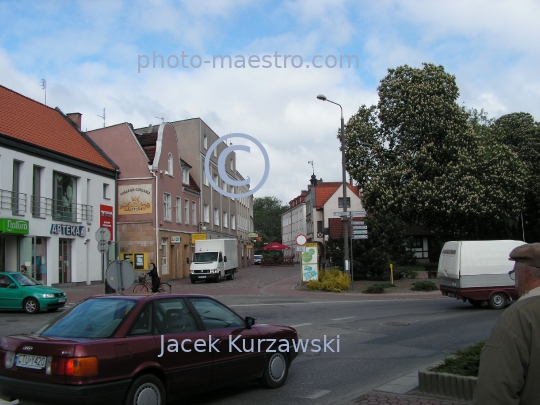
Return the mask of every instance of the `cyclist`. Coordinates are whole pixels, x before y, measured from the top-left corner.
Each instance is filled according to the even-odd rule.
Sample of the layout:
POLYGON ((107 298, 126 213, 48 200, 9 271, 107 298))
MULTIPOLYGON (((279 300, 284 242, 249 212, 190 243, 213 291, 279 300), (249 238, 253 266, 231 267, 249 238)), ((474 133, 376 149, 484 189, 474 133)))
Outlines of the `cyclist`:
POLYGON ((153 263, 150 263, 150 270, 148 273, 152 280, 152 292, 157 293, 159 289, 160 280, 157 269, 155 263, 151 262, 153 263))

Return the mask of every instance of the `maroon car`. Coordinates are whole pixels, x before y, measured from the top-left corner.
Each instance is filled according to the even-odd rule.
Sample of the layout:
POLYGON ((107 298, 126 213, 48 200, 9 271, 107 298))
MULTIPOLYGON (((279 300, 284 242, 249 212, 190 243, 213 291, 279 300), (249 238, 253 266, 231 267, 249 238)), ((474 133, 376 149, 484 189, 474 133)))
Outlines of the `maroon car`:
POLYGON ((200 295, 169 294, 165 295, 123 296, 99 296, 87 298, 49 322, 33 334, 8 336, 0 340, 0 398, 6 400, 18 399, 25 404, 93 404, 160 405, 178 397, 243 381, 257 379, 265 387, 276 388, 284 384, 291 363, 296 356, 297 333, 292 327, 257 324, 252 317, 243 318, 212 297, 200 295))

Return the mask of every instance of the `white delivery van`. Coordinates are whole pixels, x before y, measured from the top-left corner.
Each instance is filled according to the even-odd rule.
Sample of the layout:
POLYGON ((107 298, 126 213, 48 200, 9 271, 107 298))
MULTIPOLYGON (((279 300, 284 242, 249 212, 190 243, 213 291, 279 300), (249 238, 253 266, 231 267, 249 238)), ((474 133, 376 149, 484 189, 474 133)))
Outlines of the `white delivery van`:
POLYGON ((195 251, 193 259, 190 266, 190 277, 192 284, 199 280, 211 280, 215 282, 220 282, 221 278, 225 277, 229 280, 233 280, 238 267, 238 260, 237 239, 210 239, 208 240, 197 240, 195 243, 195 251))
POLYGON ((438 277, 441 291, 443 295, 469 301, 472 305, 480 306, 486 301, 492 309, 501 309, 505 307, 509 299, 514 300, 519 298, 515 288, 515 281, 511 279, 508 273, 514 267, 514 262, 508 260, 509 254, 515 247, 525 244, 525 242, 510 240, 493 240, 491 241, 452 241, 444 243, 438 266, 438 277))

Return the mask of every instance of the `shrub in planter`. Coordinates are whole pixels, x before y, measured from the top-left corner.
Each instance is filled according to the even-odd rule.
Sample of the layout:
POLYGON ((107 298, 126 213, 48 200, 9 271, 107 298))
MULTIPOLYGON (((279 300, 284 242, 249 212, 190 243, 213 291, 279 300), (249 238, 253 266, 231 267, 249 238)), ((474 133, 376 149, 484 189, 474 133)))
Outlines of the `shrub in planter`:
POLYGON ((413 288, 412 286, 411 290, 416 291, 429 291, 438 290, 439 288, 436 284, 430 281, 421 281, 413 283, 413 288))
POLYGON ((476 344, 455 352, 451 357, 446 357, 442 364, 432 368, 430 371, 434 372, 454 374, 465 376, 478 377, 481 350, 487 342, 483 341, 476 344))

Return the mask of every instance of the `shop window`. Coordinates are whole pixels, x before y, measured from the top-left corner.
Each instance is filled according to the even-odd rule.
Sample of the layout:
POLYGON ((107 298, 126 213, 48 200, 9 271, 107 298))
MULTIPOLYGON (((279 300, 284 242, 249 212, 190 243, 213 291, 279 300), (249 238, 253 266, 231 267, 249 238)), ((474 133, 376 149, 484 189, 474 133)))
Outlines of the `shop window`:
POLYGON ((53 188, 54 210, 54 219, 75 222, 77 221, 77 178, 63 173, 53 172, 53 188))

